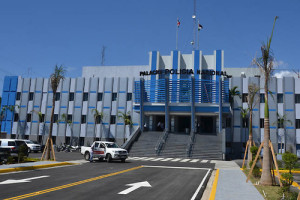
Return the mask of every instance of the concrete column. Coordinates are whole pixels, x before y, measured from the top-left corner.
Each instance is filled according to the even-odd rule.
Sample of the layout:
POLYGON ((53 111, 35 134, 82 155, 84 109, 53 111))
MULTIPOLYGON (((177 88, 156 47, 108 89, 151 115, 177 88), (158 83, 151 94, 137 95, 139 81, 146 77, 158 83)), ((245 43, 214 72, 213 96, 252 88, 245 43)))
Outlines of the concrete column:
POLYGON ((195 127, 195 121, 196 123, 195 118, 195 78, 193 77, 191 77, 191 132, 194 133, 196 132, 195 127))
POLYGON ((171 116, 171 132, 175 132, 175 116, 171 116))
POLYGON ((170 131, 169 122, 169 77, 166 76, 165 79, 165 130, 169 132, 170 131))
POLYGON ((144 94, 144 80, 142 77, 140 80, 140 129, 142 133, 144 130, 143 131, 144 127, 144 117, 143 119, 144 115, 143 110, 144 94))

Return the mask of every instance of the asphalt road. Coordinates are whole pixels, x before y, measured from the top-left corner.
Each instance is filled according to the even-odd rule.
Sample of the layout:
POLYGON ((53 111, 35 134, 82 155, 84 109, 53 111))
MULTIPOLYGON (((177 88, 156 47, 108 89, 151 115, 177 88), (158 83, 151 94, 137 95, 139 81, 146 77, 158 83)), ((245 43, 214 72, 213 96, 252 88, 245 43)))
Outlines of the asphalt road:
MULTIPOLYGON (((45 169, 0 175, 0 182, 10 179, 18 180, 36 178, 24 183, 0 184, 0 195, 1 199, 5 199, 13 197, 12 199, 21 199, 22 196, 31 199, 104 199, 108 200, 115 199, 125 200, 130 199, 146 200, 150 199, 163 200, 165 199, 180 200, 200 199, 205 188, 206 183, 210 176, 210 169, 214 169, 214 164, 209 163, 173 162, 127 160, 125 164, 118 161, 110 163, 96 161, 95 163, 83 162, 79 165, 45 169)), ((57 160, 74 160, 83 159, 79 153, 71 153, 59 152, 57 155, 57 160)), ((34 155, 39 158, 39 154, 31 154, 34 155)))

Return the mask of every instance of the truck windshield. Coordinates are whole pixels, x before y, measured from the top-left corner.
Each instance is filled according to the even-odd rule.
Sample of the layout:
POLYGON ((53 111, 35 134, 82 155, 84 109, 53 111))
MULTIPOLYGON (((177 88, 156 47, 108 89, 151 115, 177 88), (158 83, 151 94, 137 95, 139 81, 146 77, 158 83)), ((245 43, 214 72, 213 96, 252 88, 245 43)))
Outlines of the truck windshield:
POLYGON ((110 144, 112 143, 108 143, 106 144, 107 148, 118 148, 120 147, 116 144, 114 143, 110 144))

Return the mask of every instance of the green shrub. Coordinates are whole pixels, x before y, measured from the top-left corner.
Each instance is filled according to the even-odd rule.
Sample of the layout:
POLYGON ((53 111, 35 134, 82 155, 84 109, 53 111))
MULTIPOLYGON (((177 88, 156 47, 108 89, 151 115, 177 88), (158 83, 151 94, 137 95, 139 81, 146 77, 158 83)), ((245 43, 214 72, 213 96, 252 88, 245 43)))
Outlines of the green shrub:
POLYGON ((25 145, 21 145, 19 148, 18 155, 18 163, 23 162, 24 162, 25 158, 27 154, 28 149, 25 145))
POLYGON ((293 175, 289 173, 282 173, 281 176, 281 180, 284 186, 288 186, 292 185, 293 181, 293 175))
POLYGON ((283 154, 282 157, 284 164, 286 169, 290 171, 288 172, 291 173, 291 171, 294 167, 295 168, 297 161, 297 156, 295 154, 288 152, 287 152, 283 154))
POLYGON ((253 159, 254 159, 258 151, 258 147, 256 146, 252 146, 250 149, 250 151, 252 154, 253 159))
MULTIPOLYGON (((252 161, 250 161, 249 166, 252 166, 253 164, 253 162, 255 158, 258 151, 258 147, 256 146, 252 146, 250 149, 252 156, 252 161)), ((258 168, 256 164, 253 169, 252 174, 255 178, 260 178, 261 176, 261 172, 259 166, 258 168)))

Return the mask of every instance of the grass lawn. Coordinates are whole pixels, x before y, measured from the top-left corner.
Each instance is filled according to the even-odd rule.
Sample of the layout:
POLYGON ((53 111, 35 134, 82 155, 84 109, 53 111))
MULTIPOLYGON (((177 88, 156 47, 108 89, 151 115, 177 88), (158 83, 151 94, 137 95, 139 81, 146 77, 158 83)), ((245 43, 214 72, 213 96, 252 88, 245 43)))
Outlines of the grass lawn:
MULTIPOLYGON (((259 185, 255 184, 258 183, 260 179, 261 178, 256 178, 252 176, 251 175, 250 180, 252 183, 262 195, 265 199, 270 200, 281 200, 282 198, 282 194, 281 189, 279 185, 273 186, 267 186, 259 185)), ((290 193, 285 193, 285 197, 287 197, 287 195, 291 196, 293 198, 285 198, 288 199, 292 200, 295 199, 295 200, 297 199, 297 195, 296 193, 288 192, 290 193)), ((250 170, 248 169, 244 169, 243 172, 244 172, 247 177, 250 170)))

